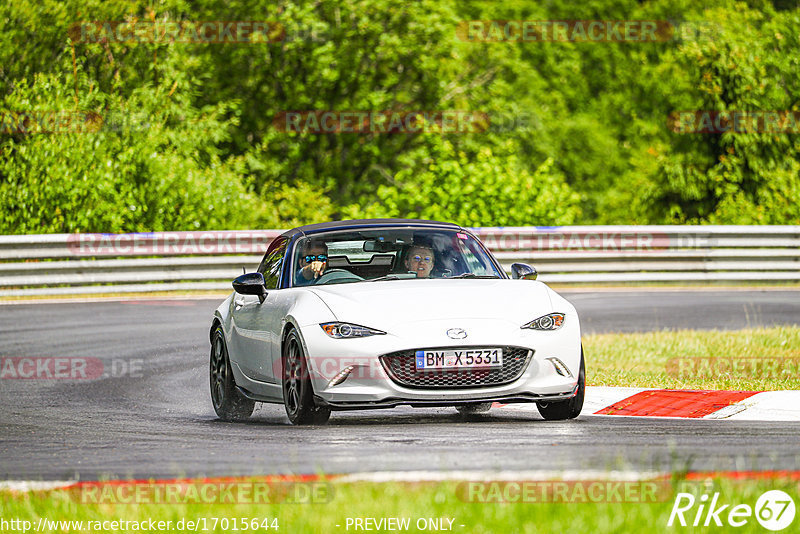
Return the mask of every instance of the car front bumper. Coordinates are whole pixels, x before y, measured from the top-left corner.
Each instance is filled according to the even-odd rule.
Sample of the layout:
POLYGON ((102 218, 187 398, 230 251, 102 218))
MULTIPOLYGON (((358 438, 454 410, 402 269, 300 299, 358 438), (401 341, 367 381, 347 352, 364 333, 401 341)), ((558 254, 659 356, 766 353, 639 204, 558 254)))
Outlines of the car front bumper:
POLYGON ((524 329, 504 321, 483 319, 452 321, 410 322, 388 334, 354 339, 332 339, 317 325, 309 325, 301 329, 310 367, 310 373, 317 403, 339 410, 391 407, 401 405, 424 406, 445 406, 481 402, 553 402, 571 398, 576 392, 581 356, 580 327, 575 316, 560 329, 553 331, 539 331, 524 329), (380 362, 381 355, 404 351, 436 348, 503 347, 523 347, 532 352, 521 374, 511 382, 498 385, 484 385, 465 387, 408 387, 395 381, 380 362), (454 326, 468 331, 467 339, 454 340, 445 336, 446 331, 454 326), (565 376, 560 374, 549 358, 558 358, 570 372, 565 376), (345 381, 336 384, 334 377, 352 367, 345 381))

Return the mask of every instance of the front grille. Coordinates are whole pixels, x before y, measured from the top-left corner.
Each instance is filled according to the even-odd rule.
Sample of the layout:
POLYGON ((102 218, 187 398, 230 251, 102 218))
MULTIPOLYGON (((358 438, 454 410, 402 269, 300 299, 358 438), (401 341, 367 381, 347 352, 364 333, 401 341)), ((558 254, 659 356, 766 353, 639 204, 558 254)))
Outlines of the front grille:
MULTIPOLYGON (((534 351, 526 348, 505 346, 503 350, 503 365, 499 368, 485 369, 429 370, 417 371, 416 366, 415 350, 410 350, 395 352, 380 356, 380 361, 387 373, 394 382, 404 387, 425 389, 472 388, 501 385, 513 382, 519 378, 526 368, 534 351)), ((440 347, 425 350, 461 350, 480 347, 440 347)))

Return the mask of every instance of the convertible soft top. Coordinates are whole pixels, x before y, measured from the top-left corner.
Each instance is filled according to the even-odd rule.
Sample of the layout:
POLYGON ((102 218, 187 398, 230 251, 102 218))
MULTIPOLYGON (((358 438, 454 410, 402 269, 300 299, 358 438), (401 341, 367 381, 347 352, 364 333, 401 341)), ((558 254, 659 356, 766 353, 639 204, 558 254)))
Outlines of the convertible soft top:
POLYGON ((386 219, 369 219, 347 220, 336 221, 306 225, 289 230, 280 237, 289 237, 299 234, 311 234, 334 229, 362 228, 372 226, 404 226, 438 228, 444 228, 456 230, 462 229, 461 226, 451 223, 418 219, 384 218, 386 219))

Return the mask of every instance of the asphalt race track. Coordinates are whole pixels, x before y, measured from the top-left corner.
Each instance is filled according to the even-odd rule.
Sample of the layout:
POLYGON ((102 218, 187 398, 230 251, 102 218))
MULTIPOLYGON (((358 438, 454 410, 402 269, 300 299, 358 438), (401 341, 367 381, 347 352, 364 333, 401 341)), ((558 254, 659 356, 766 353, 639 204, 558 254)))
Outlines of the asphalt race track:
MULTIPOLYGON (((501 409, 467 419, 450 409, 398 409, 385 411, 334 413, 328 426, 309 428, 290 427, 282 406, 262 405, 247 424, 224 423, 216 419, 210 404, 207 377, 209 320, 218 300, 144 300, 115 302, 0 305, 0 357, 82 356, 101 359, 109 376, 94 381, 0 379, 0 479, 52 480, 265 474, 406 471, 629 469, 763 470, 800 468, 800 423, 785 423, 625 418, 584 415, 571 422, 544 422, 537 413, 501 409)), ((637 331, 683 328, 726 329, 779 324, 800 324, 800 291, 749 291, 564 292, 580 311, 584 332, 637 331)))

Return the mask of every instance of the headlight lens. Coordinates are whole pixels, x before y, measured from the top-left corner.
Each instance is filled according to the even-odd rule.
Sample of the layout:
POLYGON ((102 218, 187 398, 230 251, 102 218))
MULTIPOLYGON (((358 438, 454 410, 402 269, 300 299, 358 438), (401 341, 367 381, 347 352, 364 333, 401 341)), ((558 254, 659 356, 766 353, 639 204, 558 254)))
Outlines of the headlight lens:
POLYGON ((565 315, 562 313, 550 313, 534 320, 522 326, 523 329, 546 330, 555 330, 561 328, 565 319, 565 315))
POLYGON ((329 323, 324 323, 320 324, 321 328, 331 337, 337 339, 367 337, 375 335, 385 335, 386 332, 354 324, 339 322, 333 322, 329 323))

